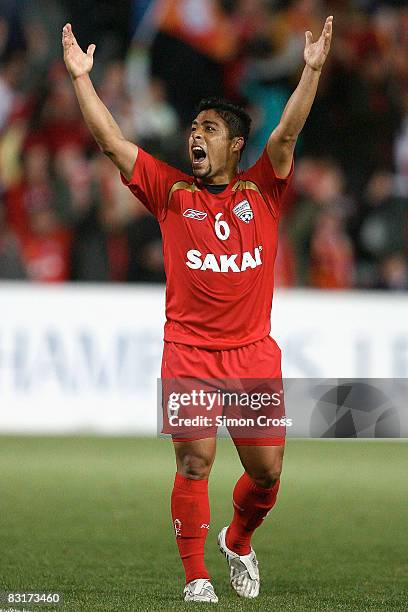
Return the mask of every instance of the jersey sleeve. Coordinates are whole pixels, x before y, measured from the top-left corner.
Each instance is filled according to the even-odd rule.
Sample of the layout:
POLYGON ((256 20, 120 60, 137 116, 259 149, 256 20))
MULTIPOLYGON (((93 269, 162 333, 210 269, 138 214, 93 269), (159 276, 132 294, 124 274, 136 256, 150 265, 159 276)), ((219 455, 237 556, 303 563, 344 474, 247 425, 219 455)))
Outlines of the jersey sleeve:
POLYGON ((155 217, 160 221, 164 220, 167 213, 168 199, 169 193, 172 186, 179 178, 180 173, 174 168, 155 158, 139 147, 138 148, 138 153, 131 178, 128 182, 122 174, 121 180, 155 217))
POLYGON ((262 196, 271 212, 275 217, 279 217, 282 202, 285 191, 293 176, 294 168, 294 164, 293 160, 289 175, 285 178, 280 178, 276 176, 274 169, 266 149, 266 147, 261 156, 256 163, 243 174, 244 180, 254 182, 260 190, 262 196))

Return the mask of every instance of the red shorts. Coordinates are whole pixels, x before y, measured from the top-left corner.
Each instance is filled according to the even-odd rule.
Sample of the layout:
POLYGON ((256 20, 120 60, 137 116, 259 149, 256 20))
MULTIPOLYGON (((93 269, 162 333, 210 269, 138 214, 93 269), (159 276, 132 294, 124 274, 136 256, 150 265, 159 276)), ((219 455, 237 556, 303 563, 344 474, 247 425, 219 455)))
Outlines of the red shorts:
MULTIPOLYGON (((207 381, 217 379, 234 379, 273 380, 275 385, 279 384, 282 388, 281 357, 281 352, 277 343, 268 335, 263 339, 251 344, 234 349, 222 350, 211 350, 203 349, 192 346, 165 341, 164 345, 161 374, 162 379, 165 384, 165 379, 201 379, 207 381)), ((248 438, 234 435, 230 430, 231 437, 236 445, 281 446, 285 444, 284 432, 281 427, 278 435, 269 435, 262 437, 262 433, 248 438)), ((215 436, 217 430, 213 428, 208 430, 208 436, 184 437, 180 441, 189 441, 215 436)), ((173 436, 173 440, 177 440, 177 436, 173 436)))

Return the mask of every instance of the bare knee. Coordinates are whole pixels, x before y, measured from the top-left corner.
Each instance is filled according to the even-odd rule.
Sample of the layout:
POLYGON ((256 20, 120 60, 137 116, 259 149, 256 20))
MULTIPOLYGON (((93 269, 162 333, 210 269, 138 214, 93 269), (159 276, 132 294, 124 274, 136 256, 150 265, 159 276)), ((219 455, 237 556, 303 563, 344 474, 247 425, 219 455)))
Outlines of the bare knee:
POLYGON ((216 442, 215 438, 182 442, 174 442, 176 456, 177 470, 181 475, 188 479, 199 480, 208 479, 215 456, 216 446, 216 442))
POLYGON ((284 446, 264 446, 244 445, 242 446, 237 446, 237 448, 243 467, 252 480, 260 487, 269 489, 273 487, 280 478, 284 454, 284 446))
POLYGON ((178 472, 182 474, 186 478, 197 480, 208 479, 212 465, 212 458, 201 455, 196 455, 192 453, 186 453, 178 462, 178 472))
POLYGON ((247 472, 253 481, 259 486, 263 488, 272 488, 280 478, 281 474, 282 466, 282 461, 277 461, 269 465, 265 466, 261 466, 247 470, 247 472))

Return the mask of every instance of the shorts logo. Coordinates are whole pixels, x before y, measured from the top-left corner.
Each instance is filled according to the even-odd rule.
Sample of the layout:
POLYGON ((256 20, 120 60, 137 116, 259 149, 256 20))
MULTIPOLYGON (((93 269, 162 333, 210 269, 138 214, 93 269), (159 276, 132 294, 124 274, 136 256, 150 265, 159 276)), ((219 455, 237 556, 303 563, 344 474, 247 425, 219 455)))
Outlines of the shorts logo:
POLYGON ((174 522, 174 528, 176 537, 180 537, 181 535, 181 522, 179 519, 175 519, 174 522))
POLYGON ((254 214, 250 205, 248 201, 244 200, 235 206, 233 209, 234 214, 242 221, 247 224, 254 218, 254 214))
POLYGON ((199 211, 192 209, 187 209, 183 214, 184 217, 194 219, 199 221, 203 220, 207 217, 207 213, 200 211, 199 211))
POLYGON ((207 531, 210 527, 210 525, 208 524, 203 523, 200 528, 203 529, 207 529, 207 531))

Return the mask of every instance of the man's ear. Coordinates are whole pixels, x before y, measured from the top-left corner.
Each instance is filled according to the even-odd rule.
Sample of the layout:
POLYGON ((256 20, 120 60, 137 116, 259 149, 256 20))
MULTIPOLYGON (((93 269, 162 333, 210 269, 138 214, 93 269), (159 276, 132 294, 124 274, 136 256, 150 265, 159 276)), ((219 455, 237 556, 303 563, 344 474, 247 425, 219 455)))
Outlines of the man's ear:
POLYGON ((241 153, 245 145, 245 141, 243 137, 237 137, 233 139, 233 151, 236 152, 241 153))

